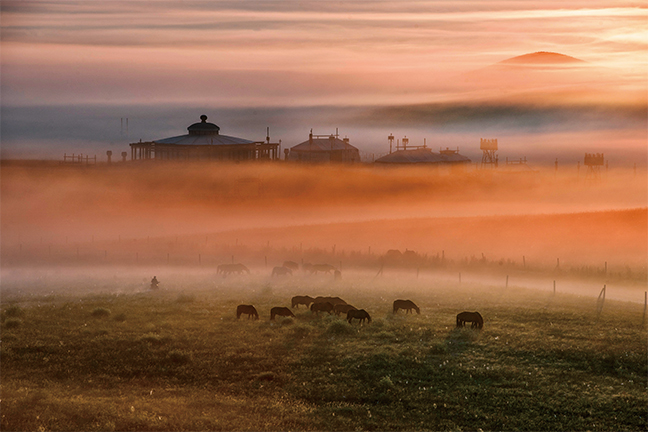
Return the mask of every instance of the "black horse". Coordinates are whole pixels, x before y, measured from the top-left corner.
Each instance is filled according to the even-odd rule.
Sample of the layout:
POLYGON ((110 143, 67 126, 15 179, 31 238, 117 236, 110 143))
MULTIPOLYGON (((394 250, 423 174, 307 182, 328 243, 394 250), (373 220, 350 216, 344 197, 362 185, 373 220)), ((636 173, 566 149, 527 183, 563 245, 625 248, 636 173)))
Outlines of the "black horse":
POLYGON ((393 313, 396 313, 399 309, 403 309, 408 313, 412 313, 412 309, 413 309, 418 313, 416 314, 420 314, 420 310, 418 306, 417 306, 410 300, 402 300, 398 299, 400 300, 395 300, 393 303, 393 313))
POLYGON ((294 296, 292 299, 292 306, 293 308, 297 307, 301 304, 305 305, 308 308, 313 301, 313 298, 309 296, 294 296))
POLYGON ((239 305, 237 308, 237 320, 243 314, 247 314, 249 319, 252 317, 257 320, 259 319, 259 316, 254 306, 250 305, 239 305))
POLYGON ((353 319, 359 319, 360 323, 362 324, 365 320, 366 319, 370 324, 371 322, 371 318, 369 314, 363 309, 358 310, 356 309, 352 309, 347 312, 347 321, 351 324, 353 319))
POLYGON ((295 317, 295 316, 289 308, 285 307, 273 307, 271 310, 271 315, 270 320, 274 320, 276 316, 295 317))
POLYGON ((322 302, 318 303, 313 303, 310 308, 311 312, 315 313, 319 316, 319 311, 325 311, 329 313, 329 315, 333 313, 334 307, 333 303, 328 302, 322 302))
POLYGON ((482 317, 479 312, 462 312, 457 315, 456 319, 456 323, 457 327, 464 327, 466 322, 471 322, 471 328, 475 328, 482 329, 484 321, 482 317))

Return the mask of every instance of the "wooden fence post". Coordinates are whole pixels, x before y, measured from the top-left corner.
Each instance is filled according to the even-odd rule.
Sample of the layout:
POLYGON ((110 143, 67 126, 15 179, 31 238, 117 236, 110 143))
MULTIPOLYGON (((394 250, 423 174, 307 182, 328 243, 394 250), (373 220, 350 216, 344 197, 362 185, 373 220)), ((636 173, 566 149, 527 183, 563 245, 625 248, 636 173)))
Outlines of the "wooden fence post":
POLYGON ((554 279, 553 284, 553 294, 555 297, 556 291, 556 282, 554 279))
POLYGON ((642 329, 645 325, 646 311, 647 311, 648 305, 648 292, 647 290, 644 294, 644 308, 642 320, 642 329))
POLYGON ((598 319, 602 311, 605 299, 606 291, 606 285, 604 285, 597 299, 597 319, 598 319))
POLYGON ((508 288, 509 279, 509 275, 507 275, 506 278, 506 286, 504 287, 508 288))

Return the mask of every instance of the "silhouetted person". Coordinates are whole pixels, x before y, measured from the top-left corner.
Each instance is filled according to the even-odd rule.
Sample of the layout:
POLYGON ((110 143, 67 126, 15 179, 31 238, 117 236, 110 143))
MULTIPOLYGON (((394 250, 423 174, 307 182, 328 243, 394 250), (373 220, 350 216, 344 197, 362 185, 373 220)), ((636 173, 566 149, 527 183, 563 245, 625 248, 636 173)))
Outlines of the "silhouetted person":
POLYGON ((157 276, 154 276, 151 281, 150 289, 153 290, 159 289, 158 288, 159 282, 156 277, 157 276))

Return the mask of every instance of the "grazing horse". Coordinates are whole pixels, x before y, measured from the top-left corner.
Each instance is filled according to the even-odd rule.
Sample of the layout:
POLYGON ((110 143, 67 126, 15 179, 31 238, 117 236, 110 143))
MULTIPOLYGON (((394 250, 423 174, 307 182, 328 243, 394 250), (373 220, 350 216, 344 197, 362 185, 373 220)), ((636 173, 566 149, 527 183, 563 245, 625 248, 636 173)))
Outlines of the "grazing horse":
POLYGON ((305 305, 308 308, 311 303, 313 302, 313 298, 309 296, 294 296, 291 301, 292 305, 293 308, 297 307, 301 304, 305 305))
POLYGON ((299 264, 293 261, 284 261, 283 266, 284 267, 288 268, 294 271, 297 271, 299 268, 299 264))
POLYGON ((292 270, 289 268, 284 266, 282 267, 274 267, 271 276, 278 276, 291 275, 292 277, 292 270))
POLYGON ((408 313, 412 313, 412 309, 413 309, 418 313, 416 314, 420 314, 420 309, 410 300, 402 300, 398 299, 400 300, 395 300, 393 303, 393 313, 395 314, 399 309, 403 309, 408 313))
POLYGON ((281 316, 290 317, 295 317, 295 316, 289 308, 285 307, 273 307, 271 310, 271 315, 270 320, 274 320, 277 315, 281 316))
POLYGON ((329 302, 334 305, 339 304, 347 304, 345 301, 338 297, 334 297, 326 296, 327 297, 317 296, 313 301, 313 303, 320 303, 329 302))
POLYGON ((335 304, 334 307, 334 311, 337 316, 341 314, 347 314, 349 310, 356 309, 354 306, 346 304, 335 304))
POLYGON ((250 305, 239 305, 237 308, 237 319, 239 319, 242 314, 247 314, 248 316, 248 320, 252 317, 257 320, 259 319, 259 316, 254 306, 250 305))
POLYGON ((358 310, 356 309, 352 309, 347 312, 347 321, 351 324, 353 319, 359 319, 360 323, 362 324, 365 320, 366 319, 370 324, 371 322, 371 318, 369 314, 363 309, 358 310))
POLYGON ((240 263, 235 264, 222 264, 217 266, 217 274, 221 274, 224 276, 234 273, 242 274, 245 272, 250 274, 249 269, 244 265, 240 263))
POLYGON ((471 322, 471 328, 475 328, 482 329, 484 321, 481 315, 477 312, 461 312, 456 317, 456 323, 457 327, 464 327, 466 322, 471 322))
POLYGON ((309 270, 311 274, 316 274, 320 272, 329 274, 337 269, 333 266, 329 264, 315 264, 310 267, 310 270, 309 270))
POLYGON ((328 302, 321 302, 319 303, 313 303, 310 308, 312 313, 317 313, 315 314, 319 315, 319 311, 325 311, 329 313, 329 315, 332 314, 333 308, 334 310, 334 306, 332 303, 328 302))

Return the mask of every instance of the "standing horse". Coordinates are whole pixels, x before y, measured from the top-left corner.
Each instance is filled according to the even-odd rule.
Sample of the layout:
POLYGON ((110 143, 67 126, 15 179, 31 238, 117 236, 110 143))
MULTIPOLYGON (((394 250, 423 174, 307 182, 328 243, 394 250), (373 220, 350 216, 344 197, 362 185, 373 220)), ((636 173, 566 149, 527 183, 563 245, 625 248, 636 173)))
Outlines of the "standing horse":
POLYGON ((292 271, 290 268, 283 266, 285 267, 275 267, 273 268, 271 276, 281 276, 288 275, 292 276, 292 271))
POLYGON ((335 304, 334 307, 334 311, 337 316, 341 314, 347 314, 349 310, 356 309, 354 306, 346 304, 335 304))
POLYGON ((328 302, 334 305, 339 304, 347 304, 344 300, 339 297, 333 297, 329 296, 323 297, 324 296, 319 296, 314 299, 313 298, 313 303, 321 303, 328 302))
POLYGON ((403 309, 408 313, 412 313, 412 309, 416 310, 417 314, 420 314, 420 309, 410 300, 402 300, 398 299, 400 300, 395 300, 393 303, 393 313, 395 314, 399 309, 403 309))
POLYGON ((471 328, 475 328, 482 329, 484 321, 481 315, 477 312, 461 312, 456 317, 456 323, 457 327, 464 327, 466 322, 471 322, 471 328))
POLYGON ((271 310, 271 315, 270 320, 274 320, 276 315, 288 317, 292 317, 294 318, 295 316, 289 308, 285 307, 273 307, 271 310))
POLYGON ((222 274, 224 277, 232 273, 242 274, 245 272, 250 275, 249 269, 244 265, 240 263, 235 264, 222 264, 217 266, 217 274, 222 274))
POLYGON ((319 311, 325 311, 329 313, 329 315, 332 314, 333 308, 334 310, 334 306, 332 303, 328 302, 322 302, 320 303, 313 303, 310 308, 312 313, 317 313, 315 314, 319 315, 319 311))
POLYGON ((352 309, 347 312, 347 321, 351 324, 353 319, 359 319, 360 323, 364 323, 365 319, 370 323, 371 323, 371 318, 369 314, 363 309, 358 310, 356 309, 352 309))
POLYGON ((248 316, 248 320, 252 317, 257 320, 259 319, 259 316, 254 306, 250 305, 239 305, 237 308, 237 319, 239 319, 242 314, 247 314, 248 316))
POLYGON ((320 272, 329 274, 337 269, 333 266, 329 264, 315 264, 310 267, 310 273, 312 274, 316 274, 320 272))
POLYGON ((284 261, 283 266, 284 267, 288 268, 294 271, 297 271, 299 268, 299 264, 293 261, 284 261))
POLYGON ((293 296, 291 302, 293 308, 297 307, 301 304, 305 305, 308 308, 313 301, 313 298, 309 296, 293 296))

